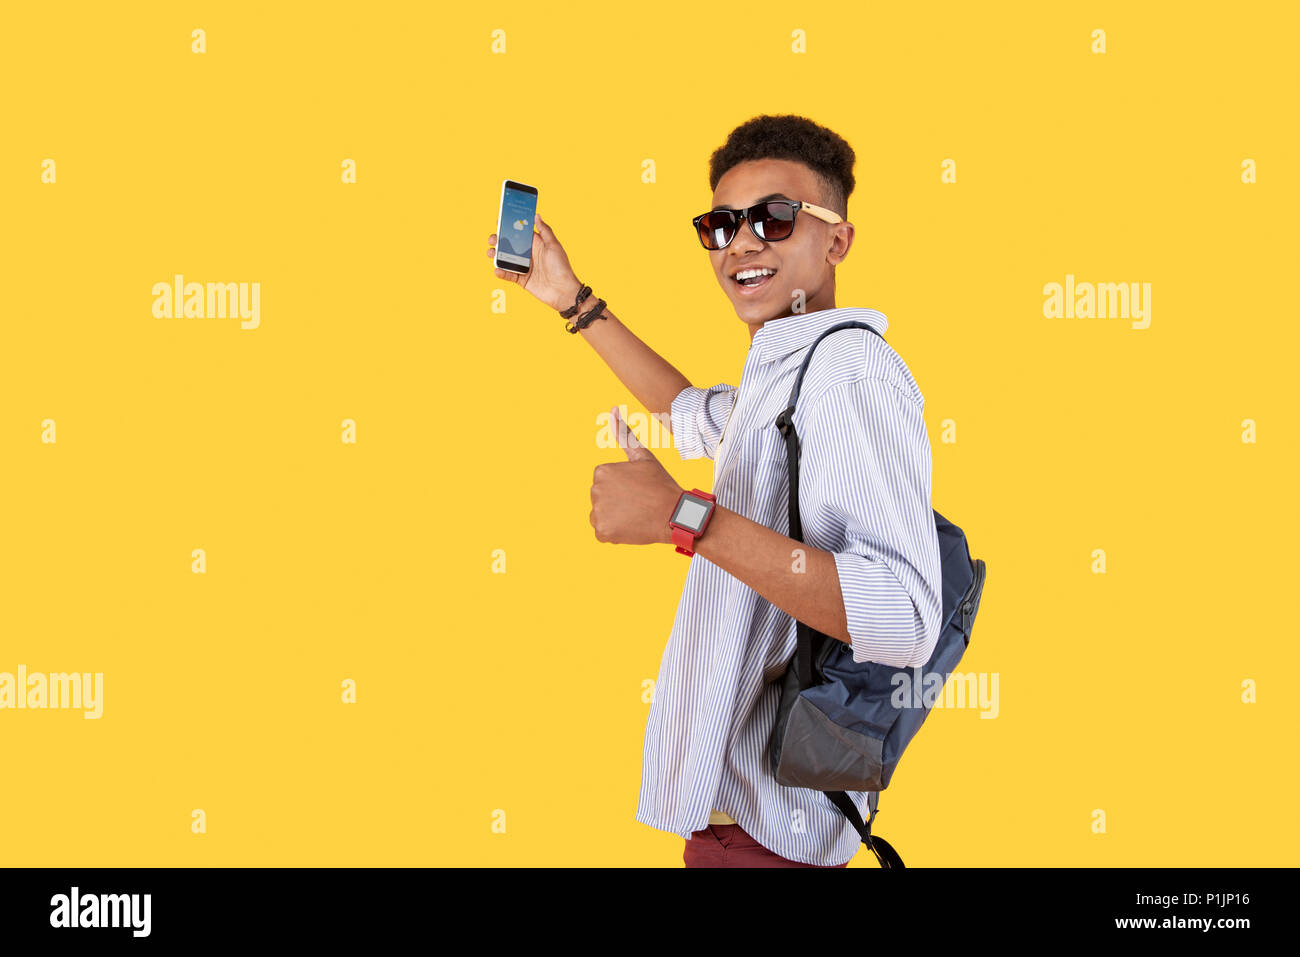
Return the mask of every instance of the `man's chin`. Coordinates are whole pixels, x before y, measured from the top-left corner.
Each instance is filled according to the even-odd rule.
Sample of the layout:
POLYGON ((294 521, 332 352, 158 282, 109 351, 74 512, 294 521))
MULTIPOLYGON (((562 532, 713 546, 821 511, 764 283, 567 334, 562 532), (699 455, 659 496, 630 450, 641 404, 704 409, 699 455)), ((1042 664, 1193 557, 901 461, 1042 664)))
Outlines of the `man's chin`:
POLYGON ((791 310, 781 308, 782 302, 778 300, 773 304, 763 304, 745 301, 732 303, 739 319, 749 325, 761 323, 788 315, 791 310))
POLYGON ((789 311, 783 308, 785 300, 777 296, 765 296, 762 300, 734 297, 730 297, 738 318, 749 324, 761 322, 784 314, 789 311))

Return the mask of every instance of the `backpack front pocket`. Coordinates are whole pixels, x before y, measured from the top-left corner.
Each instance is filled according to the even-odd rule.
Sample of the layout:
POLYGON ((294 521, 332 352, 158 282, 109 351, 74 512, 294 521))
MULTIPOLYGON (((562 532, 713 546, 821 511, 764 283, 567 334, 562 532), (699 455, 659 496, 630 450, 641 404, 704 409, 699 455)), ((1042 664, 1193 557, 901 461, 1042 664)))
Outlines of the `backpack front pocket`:
POLYGON ((777 782, 784 786, 811 788, 826 791, 870 791, 882 789, 883 739, 842 727, 834 722, 802 694, 796 694, 780 735, 774 772, 777 782))

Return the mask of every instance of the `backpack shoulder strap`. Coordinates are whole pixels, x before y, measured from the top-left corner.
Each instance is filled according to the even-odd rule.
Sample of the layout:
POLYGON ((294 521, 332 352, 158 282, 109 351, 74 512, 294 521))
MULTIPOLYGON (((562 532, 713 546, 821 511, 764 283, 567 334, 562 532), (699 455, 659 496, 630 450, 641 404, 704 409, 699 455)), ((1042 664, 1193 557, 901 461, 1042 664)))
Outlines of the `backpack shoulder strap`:
POLYGON ((885 342, 883 335, 873 326, 861 320, 846 320, 832 326, 821 333, 808 349, 802 362, 793 387, 788 405, 789 410, 793 413, 805 374, 818 344, 829 335, 846 328, 861 328, 866 329, 880 337, 885 342))
POLYGON ((874 333, 884 341, 884 337, 871 324, 858 320, 846 320, 823 331, 807 350, 796 377, 787 406, 776 418, 775 425, 786 440, 789 483, 789 495, 788 500, 790 537, 802 542, 802 528, 798 506, 798 469, 799 455, 798 438, 794 425, 794 413, 803 380, 817 346, 821 341, 834 332, 848 328, 864 328, 874 333))
POLYGON ((870 813, 865 823, 852 801, 844 791, 826 792, 827 796, 848 819, 850 823, 859 834, 862 840, 874 854, 882 869, 905 869, 905 864, 896 850, 882 838, 871 834, 871 826, 878 811, 879 792, 868 792, 868 805, 870 813))

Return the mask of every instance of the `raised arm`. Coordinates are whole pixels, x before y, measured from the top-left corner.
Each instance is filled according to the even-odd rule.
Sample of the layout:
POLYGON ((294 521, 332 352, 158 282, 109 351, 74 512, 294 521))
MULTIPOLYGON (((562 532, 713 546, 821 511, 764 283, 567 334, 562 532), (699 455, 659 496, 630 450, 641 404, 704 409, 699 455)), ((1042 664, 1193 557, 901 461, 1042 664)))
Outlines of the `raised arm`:
MULTIPOLYGON (((587 341, 621 381, 649 412, 661 414, 663 421, 671 426, 668 417, 662 414, 670 412, 673 400, 691 384, 685 376, 626 327, 607 304, 601 318, 575 333, 587 341)), ((577 279, 572 279, 560 299, 572 306, 581 287, 577 279)), ((580 307, 579 314, 584 313, 594 306, 598 294, 594 291, 580 307)))
MULTIPOLYGON (((691 384, 687 378, 639 338, 619 320, 610 307, 606 306, 603 316, 575 334, 584 338, 648 412, 659 415, 663 423, 671 428, 670 416, 673 400, 691 384)), ((573 305, 581 285, 568 261, 567 255, 549 226, 536 216, 536 231, 533 235, 530 271, 524 275, 497 268, 493 273, 498 278, 514 282, 551 308, 561 312, 573 305)), ((580 316, 595 306, 600 291, 594 290, 578 309, 580 316)), ((496 233, 489 235, 488 255, 495 257, 496 233)))

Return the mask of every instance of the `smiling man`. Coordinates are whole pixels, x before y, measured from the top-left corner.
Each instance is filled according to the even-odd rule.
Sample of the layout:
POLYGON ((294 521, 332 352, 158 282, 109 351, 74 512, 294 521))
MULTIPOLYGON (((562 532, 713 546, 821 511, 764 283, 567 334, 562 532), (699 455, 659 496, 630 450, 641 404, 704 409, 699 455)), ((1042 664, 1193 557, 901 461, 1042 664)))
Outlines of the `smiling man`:
MULTIPOLYGON (((514 280, 557 310, 587 309, 572 325, 649 410, 667 409, 680 457, 714 459, 713 493, 685 492, 650 451, 628 436, 627 460, 595 467, 590 520, 600 541, 628 544, 672 543, 691 563, 661 665, 646 730, 637 821, 684 837, 686 866, 846 866, 862 838, 822 791, 778 785, 771 771, 768 747, 780 696, 780 681, 796 649, 796 621, 852 646, 854 659, 910 668, 926 664, 939 637, 941 604, 940 555, 931 504, 931 457, 921 393, 906 364, 883 339, 864 329, 841 330, 822 342, 805 376, 794 421, 801 444, 800 512, 805 542, 788 537, 786 447, 775 424, 806 352, 822 332, 847 319, 863 320, 883 334, 887 320, 878 310, 835 306, 835 270, 850 252, 855 231, 846 214, 855 153, 840 136, 800 116, 758 116, 735 129, 710 160, 711 210, 693 219, 698 241, 751 340, 738 386, 694 387, 597 301, 579 302, 580 284, 554 234, 538 216, 531 273, 514 280)), ((867 792, 848 792, 865 819, 867 792)))

